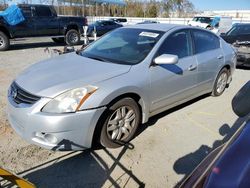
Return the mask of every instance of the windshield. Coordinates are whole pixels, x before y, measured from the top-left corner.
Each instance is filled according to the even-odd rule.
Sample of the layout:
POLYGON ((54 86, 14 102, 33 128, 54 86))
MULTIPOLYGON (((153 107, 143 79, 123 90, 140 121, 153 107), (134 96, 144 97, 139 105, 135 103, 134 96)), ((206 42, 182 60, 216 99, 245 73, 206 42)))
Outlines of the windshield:
POLYGON ((114 32, 109 33, 92 44, 79 54, 82 56, 103 61, 121 64, 127 64, 131 65, 136 64, 142 61, 147 56, 154 46, 162 36, 164 32, 151 30, 142 29, 128 28, 121 28, 113 31, 114 32))
POLYGON ((232 27, 227 33, 227 35, 236 36, 234 35, 239 35, 250 34, 250 25, 236 25, 232 27))
POLYGON ((194 16, 193 21, 197 22, 210 24, 212 22, 213 18, 209 17, 195 17, 194 16))

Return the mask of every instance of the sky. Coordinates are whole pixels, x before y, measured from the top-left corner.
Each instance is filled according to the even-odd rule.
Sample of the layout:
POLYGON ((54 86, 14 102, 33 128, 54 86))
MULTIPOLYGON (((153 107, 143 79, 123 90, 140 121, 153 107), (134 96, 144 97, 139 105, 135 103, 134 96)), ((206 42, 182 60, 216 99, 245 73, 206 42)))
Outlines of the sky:
POLYGON ((203 11, 204 10, 248 10, 246 9, 250 10, 250 0, 188 0, 190 1, 194 4, 195 8, 195 9, 203 11))

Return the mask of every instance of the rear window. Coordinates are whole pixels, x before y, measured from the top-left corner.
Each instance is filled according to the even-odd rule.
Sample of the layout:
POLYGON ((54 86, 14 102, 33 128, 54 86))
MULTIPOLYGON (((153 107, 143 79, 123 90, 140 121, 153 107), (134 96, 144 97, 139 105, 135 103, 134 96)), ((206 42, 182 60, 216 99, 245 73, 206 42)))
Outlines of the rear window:
POLYGON ((35 7, 36 12, 36 16, 41 17, 48 17, 52 16, 52 14, 50 8, 46 6, 39 6, 35 7))
POLYGON ((116 20, 119 22, 127 22, 127 19, 120 18, 116 20))
POLYGON ((208 24, 212 22, 213 18, 211 17, 194 17, 193 20, 194 21, 202 23, 208 23, 208 24))
POLYGON ((202 53, 207 51, 212 50, 219 48, 220 48, 220 42, 218 37, 211 33, 205 31, 197 30, 193 30, 193 34, 195 47, 195 54, 202 53))
POLYGON ((24 16, 24 17, 29 18, 27 17, 32 17, 31 8, 30 6, 20 6, 21 9, 24 16))

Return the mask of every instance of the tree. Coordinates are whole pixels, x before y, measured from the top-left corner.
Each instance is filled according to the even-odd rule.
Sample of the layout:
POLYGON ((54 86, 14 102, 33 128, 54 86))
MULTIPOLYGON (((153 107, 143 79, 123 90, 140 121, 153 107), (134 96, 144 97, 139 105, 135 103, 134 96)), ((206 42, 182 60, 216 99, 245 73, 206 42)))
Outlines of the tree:
POLYGON ((146 17, 157 17, 159 12, 159 6, 158 6, 156 1, 155 0, 151 0, 147 7, 147 10, 146 17))
POLYGON ((168 18, 169 17, 171 12, 176 12, 178 17, 182 17, 186 15, 187 12, 193 12, 194 10, 194 5, 188 0, 164 0, 163 3, 163 8, 165 12, 165 14, 168 18))

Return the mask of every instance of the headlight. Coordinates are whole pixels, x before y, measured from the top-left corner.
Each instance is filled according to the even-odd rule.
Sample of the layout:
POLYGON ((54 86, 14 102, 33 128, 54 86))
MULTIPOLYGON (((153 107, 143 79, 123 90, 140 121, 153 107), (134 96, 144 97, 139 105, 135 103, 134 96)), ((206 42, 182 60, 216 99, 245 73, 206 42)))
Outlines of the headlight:
POLYGON ((53 99, 44 106, 42 110, 44 112, 55 113, 59 113, 74 112, 78 111, 84 102, 91 94, 95 92, 98 88, 94 86, 86 86, 86 87, 74 89, 61 94, 53 99))

